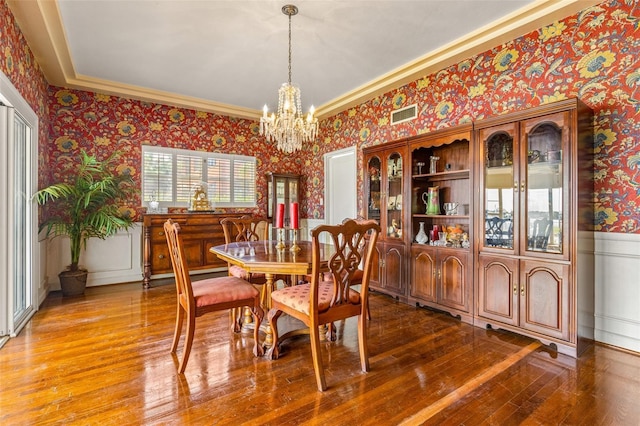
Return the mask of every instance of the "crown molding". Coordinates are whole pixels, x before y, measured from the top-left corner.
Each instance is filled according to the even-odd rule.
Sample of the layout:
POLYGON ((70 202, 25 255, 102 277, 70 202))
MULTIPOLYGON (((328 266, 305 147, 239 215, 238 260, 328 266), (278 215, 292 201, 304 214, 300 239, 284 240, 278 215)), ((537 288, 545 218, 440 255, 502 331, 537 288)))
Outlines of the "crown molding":
POLYGON ((462 37, 413 61, 387 73, 317 108, 316 115, 319 119, 323 119, 368 100, 455 64, 533 31, 592 6, 602 3, 602 0, 539 0, 531 4, 462 37))
MULTIPOLYGON (((166 92, 80 75, 75 72, 59 10, 57 0, 6 0, 36 60, 50 85, 92 91, 156 103, 171 105, 239 118, 258 120, 262 111, 166 92)), ((419 58, 387 73, 317 108, 316 115, 319 119, 324 119, 394 89, 514 39, 544 26, 602 2, 602 0, 539 0, 419 58)))

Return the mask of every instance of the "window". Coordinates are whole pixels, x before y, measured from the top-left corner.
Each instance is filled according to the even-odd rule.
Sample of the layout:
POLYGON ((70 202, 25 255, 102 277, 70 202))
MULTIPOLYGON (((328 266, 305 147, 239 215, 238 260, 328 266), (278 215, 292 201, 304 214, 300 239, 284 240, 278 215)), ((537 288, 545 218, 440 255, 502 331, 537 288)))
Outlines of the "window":
POLYGON ((179 207, 185 207, 189 205, 191 192, 194 186, 204 182, 207 187, 209 199, 215 207, 256 207, 256 157, 147 146, 143 146, 143 163, 142 190, 143 200, 145 204, 152 200, 158 201, 162 207, 174 206, 179 207))

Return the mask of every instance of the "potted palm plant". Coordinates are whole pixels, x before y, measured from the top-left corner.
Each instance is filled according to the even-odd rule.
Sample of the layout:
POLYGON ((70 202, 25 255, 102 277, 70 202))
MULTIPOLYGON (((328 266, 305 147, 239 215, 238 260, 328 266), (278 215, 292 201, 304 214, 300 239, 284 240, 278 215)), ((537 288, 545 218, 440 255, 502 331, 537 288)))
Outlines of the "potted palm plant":
POLYGON ((133 218, 126 214, 122 214, 120 208, 123 203, 138 191, 130 174, 117 174, 114 163, 119 153, 116 153, 104 161, 99 161, 95 156, 87 154, 83 149, 80 154, 79 163, 75 163, 65 174, 64 181, 53 184, 38 191, 34 196, 40 205, 47 205, 45 219, 40 225, 40 231, 46 229, 46 236, 68 236, 70 241, 71 263, 66 270, 61 272, 59 276, 63 295, 68 296, 84 294, 88 271, 79 267, 80 254, 88 239, 94 237, 104 239, 123 229, 127 229, 133 225, 133 218))

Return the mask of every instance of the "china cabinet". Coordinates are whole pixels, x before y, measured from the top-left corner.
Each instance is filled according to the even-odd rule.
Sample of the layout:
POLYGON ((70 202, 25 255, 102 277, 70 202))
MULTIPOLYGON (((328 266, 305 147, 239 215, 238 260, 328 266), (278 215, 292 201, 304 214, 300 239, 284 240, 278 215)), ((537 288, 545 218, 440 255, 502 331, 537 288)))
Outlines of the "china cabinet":
POLYGON ((580 100, 571 99, 508 115, 475 123, 475 139, 478 144, 478 177, 476 236, 478 255, 475 325, 507 329, 531 336, 556 347, 559 351, 576 357, 584 349, 583 343, 593 338, 594 259, 593 254, 593 178, 592 163, 593 144, 592 113, 580 100))
POLYGON ((471 246, 473 232, 473 223, 470 219, 473 214, 473 182, 471 145, 472 135, 472 125, 462 125, 455 128, 437 131, 409 140, 409 149, 411 157, 410 207, 409 240, 411 245, 409 302, 444 310, 468 323, 473 323, 472 303, 473 261, 471 246), (423 228, 428 239, 424 242, 423 228))
POLYGON ((282 203, 285 207, 284 212, 284 226, 289 227, 291 223, 289 203, 300 201, 299 193, 300 183, 300 176, 295 174, 273 173, 267 173, 267 179, 268 185, 267 218, 275 220, 275 214, 278 204, 282 203))
POLYGON ((378 242, 375 257, 374 268, 370 282, 371 288, 404 300, 406 296, 406 253, 405 234, 406 216, 408 201, 404 198, 407 191, 406 171, 407 145, 405 141, 377 146, 364 150, 366 197, 366 218, 378 220, 382 230, 378 242))

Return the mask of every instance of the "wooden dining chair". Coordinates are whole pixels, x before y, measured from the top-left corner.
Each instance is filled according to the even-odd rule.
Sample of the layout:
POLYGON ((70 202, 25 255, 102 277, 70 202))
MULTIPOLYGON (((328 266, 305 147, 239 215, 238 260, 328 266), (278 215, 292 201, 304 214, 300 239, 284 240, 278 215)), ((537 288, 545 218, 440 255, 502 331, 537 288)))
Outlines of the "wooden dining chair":
MULTIPOLYGON (((364 259, 362 259, 360 264, 358 270, 355 271, 350 280, 350 287, 356 287, 361 285, 363 276, 363 265, 364 259)), ((349 220, 354 220, 358 223, 369 223, 376 224, 377 222, 372 219, 365 219, 359 215, 357 219, 345 218, 343 221, 343 223, 349 220)), ((307 275, 298 283, 303 284, 311 282, 311 276, 307 275)), ((367 305, 367 319, 371 321, 372 317, 370 311, 370 307, 371 306, 367 305)), ((361 240, 361 244, 365 244, 365 240, 361 240)), ((328 276, 327 280, 331 280, 330 276, 328 276)))
MULTIPOLYGON (((230 217, 224 218, 220 221, 223 231, 225 239, 225 244, 230 244, 234 242, 245 242, 262 241, 268 239, 269 223, 267 219, 250 215, 245 215, 240 217, 230 217)), ((266 298, 267 293, 264 288, 267 281, 264 273, 250 273, 244 269, 237 265, 228 264, 228 275, 246 280, 255 286, 262 286, 260 290, 262 306, 266 306, 266 298)), ((251 322, 251 315, 246 312, 244 316, 240 313, 241 309, 233 310, 233 319, 247 322, 251 322)))
MULTIPOLYGON (((261 356, 265 353, 259 341, 259 327, 265 314, 260 303, 260 293, 255 287, 244 280, 236 277, 227 276, 210 278, 191 282, 179 224, 169 219, 163 224, 175 277, 177 296, 177 309, 175 330, 171 350, 175 355, 181 333, 185 315, 187 319, 183 353, 178 368, 180 374, 184 373, 190 354, 194 336, 196 318, 209 312, 239 308, 249 306, 256 324, 254 332, 254 345, 253 352, 255 356, 261 356)), ((233 332, 240 332, 240 323, 234 319, 232 327, 233 332)))
POLYGON ((359 223, 353 220, 347 220, 339 225, 321 225, 312 230, 312 267, 311 282, 277 290, 272 293, 271 299, 272 307, 267 317, 273 333, 273 344, 269 351, 269 355, 273 360, 279 357, 279 339, 277 325, 278 318, 285 313, 301 321, 308 327, 311 338, 311 350, 318 390, 325 391, 326 385, 320 343, 319 326, 352 317, 358 316, 358 337, 361 367, 366 373, 369 369, 367 342, 367 325, 368 287, 371 271, 373 254, 380 230, 379 225, 374 222, 359 223), (336 251, 328 258, 325 267, 321 254, 320 237, 323 232, 327 234, 336 251), (351 288, 352 278, 357 272, 363 258, 362 277, 359 292, 351 288), (327 267, 328 272, 322 270, 327 267))
MULTIPOLYGON (((260 217, 254 217, 250 215, 245 215, 237 218, 230 217, 220 220, 223 229, 225 240, 225 244, 230 244, 234 242, 248 242, 268 240, 269 222, 266 218, 260 217)), ((229 264, 228 269, 229 275, 246 280, 252 284, 260 286, 266 284, 266 277, 264 273, 250 273, 239 266, 229 264)), ((261 290, 262 304, 266 306, 266 292, 263 287, 261 290)), ((288 281, 288 277, 279 276, 275 276, 273 280, 274 283, 279 280, 288 281)))

